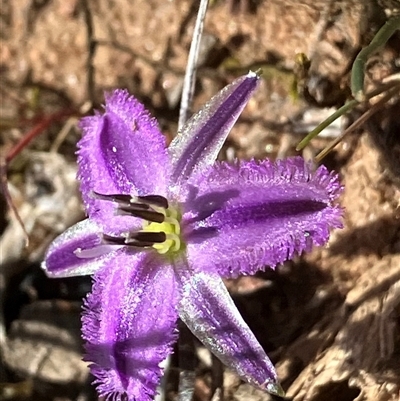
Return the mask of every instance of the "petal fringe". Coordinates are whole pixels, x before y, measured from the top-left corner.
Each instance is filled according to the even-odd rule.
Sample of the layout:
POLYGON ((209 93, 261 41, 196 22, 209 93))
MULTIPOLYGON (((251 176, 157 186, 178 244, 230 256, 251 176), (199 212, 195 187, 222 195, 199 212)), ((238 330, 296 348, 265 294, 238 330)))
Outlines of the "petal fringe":
POLYGON ((331 228, 340 227, 343 211, 335 202, 342 189, 336 174, 329 173, 325 167, 321 166, 315 171, 300 157, 274 162, 267 160, 238 162, 232 165, 225 163, 218 163, 204 173, 192 178, 188 183, 189 194, 184 205, 185 211, 182 224, 190 263, 201 270, 213 270, 225 277, 235 277, 241 274, 252 274, 266 266, 274 267, 304 251, 309 251, 313 245, 323 245, 328 241, 331 228))
POLYGON ((168 171, 168 159, 165 138, 160 132, 156 122, 139 102, 125 90, 117 90, 106 96, 105 113, 83 118, 80 125, 84 135, 78 144, 78 177, 81 182, 81 189, 84 202, 89 216, 105 226, 115 225, 117 227, 124 224, 126 220, 113 216, 114 209, 112 203, 93 197, 93 191, 103 194, 119 194, 144 195, 153 194, 166 195, 166 187, 168 171))
POLYGON ((173 268, 162 263, 159 258, 146 252, 132 256, 128 254, 120 255, 112 261, 95 276, 92 291, 85 300, 82 321, 82 334, 85 341, 86 361, 92 362, 91 369, 99 395, 104 396, 108 399, 134 401, 148 401, 154 397, 162 372, 159 365, 172 351, 172 345, 177 339, 176 327, 177 313, 176 308, 179 293, 177 289, 173 268))

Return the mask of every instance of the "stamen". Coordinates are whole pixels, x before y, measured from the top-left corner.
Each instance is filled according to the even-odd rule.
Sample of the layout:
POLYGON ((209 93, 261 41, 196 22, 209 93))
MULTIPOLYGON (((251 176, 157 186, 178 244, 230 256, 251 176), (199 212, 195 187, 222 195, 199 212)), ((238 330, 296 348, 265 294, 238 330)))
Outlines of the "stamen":
POLYGON ((168 202, 166 198, 162 196, 158 195, 149 195, 145 196, 138 196, 137 198, 147 204, 156 206, 160 207, 164 209, 168 209, 168 202))
POLYGON ((108 244, 116 245, 120 245, 124 246, 129 245, 139 247, 150 247, 155 243, 151 242, 139 241, 139 240, 129 237, 130 238, 120 237, 116 237, 110 236, 106 234, 103 234, 103 241, 108 244))
POLYGON ((141 247, 152 246, 155 244, 165 242, 166 238, 166 234, 163 232, 143 232, 139 231, 139 232, 130 233, 127 237, 116 237, 105 234, 103 234, 103 240, 106 244, 125 245, 129 245, 141 247))
POLYGON ((94 198, 102 200, 110 201, 123 204, 130 204, 132 198, 131 195, 117 194, 101 194, 95 191, 92 191, 94 198))
POLYGON ((98 199, 103 200, 110 201, 125 205, 134 205, 140 209, 148 209, 152 206, 156 206, 164 209, 168 209, 168 202, 166 198, 162 196, 158 195, 135 196, 123 194, 101 194, 95 191, 92 191, 94 197, 98 199))
POLYGON ((126 245, 126 238, 124 237, 116 237, 105 234, 103 234, 103 241, 108 244, 126 245))
MULTIPOLYGON (((127 215, 139 218, 143 220, 142 231, 127 232, 115 237, 105 234, 103 236, 103 244, 110 246, 154 247, 158 253, 164 254, 170 251, 175 252, 179 251, 182 247, 180 235, 180 218, 177 208, 170 208, 167 200, 164 196, 156 195, 134 196, 122 194, 111 194, 107 195, 98 193, 93 190, 93 196, 98 199, 116 202, 115 214, 120 215, 127 215)), ((83 250, 82 257, 89 257, 94 251, 87 252, 83 250)), ((82 253, 80 249, 77 253, 82 253)))
POLYGON ((128 215, 136 217, 152 222, 160 223, 164 222, 165 218, 164 214, 155 211, 149 210, 139 210, 136 208, 136 204, 132 206, 123 207, 119 207, 116 211, 116 215, 128 215))
POLYGON ((138 231, 140 232, 133 233, 127 238, 128 242, 131 238, 138 241, 143 242, 151 242, 152 244, 165 242, 165 241, 167 237, 165 233, 163 232, 146 232, 138 231))

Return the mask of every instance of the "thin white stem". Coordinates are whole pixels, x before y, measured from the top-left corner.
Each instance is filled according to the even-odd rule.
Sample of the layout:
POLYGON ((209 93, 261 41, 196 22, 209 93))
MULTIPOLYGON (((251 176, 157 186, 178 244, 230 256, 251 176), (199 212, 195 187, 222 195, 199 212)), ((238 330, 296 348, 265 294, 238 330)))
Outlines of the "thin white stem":
POLYGON ((190 110, 194 92, 198 59, 199 55, 200 45, 203 31, 204 21, 208 5, 208 0, 201 0, 197 16, 192 40, 187 64, 184 81, 182 93, 178 126, 178 131, 181 129, 187 120, 190 110))

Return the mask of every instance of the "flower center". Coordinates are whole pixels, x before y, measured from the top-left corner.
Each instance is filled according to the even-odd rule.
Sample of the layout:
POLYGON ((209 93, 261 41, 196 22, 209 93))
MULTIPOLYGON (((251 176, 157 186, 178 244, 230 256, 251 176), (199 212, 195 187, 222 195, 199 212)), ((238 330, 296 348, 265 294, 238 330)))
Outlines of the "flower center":
POLYGON ((182 246, 180 236, 180 226, 178 213, 176 209, 170 208, 163 211, 165 214, 165 221, 160 223, 156 222, 152 222, 144 221, 143 228, 142 232, 161 232, 165 233, 166 237, 165 241, 160 243, 155 243, 151 246, 158 251, 157 252, 161 254, 165 254, 169 252, 176 252, 180 250, 182 246))
POLYGON ((111 201, 117 203, 116 214, 121 215, 128 215, 143 219, 143 226, 142 230, 125 233, 123 235, 116 237, 103 234, 103 240, 105 244, 114 245, 123 245, 146 248, 151 246, 160 254, 174 253, 182 249, 183 245, 180 236, 180 215, 177 209, 169 206, 167 199, 158 195, 151 195, 138 197, 127 195, 105 195, 94 192, 94 196, 99 199, 111 201))

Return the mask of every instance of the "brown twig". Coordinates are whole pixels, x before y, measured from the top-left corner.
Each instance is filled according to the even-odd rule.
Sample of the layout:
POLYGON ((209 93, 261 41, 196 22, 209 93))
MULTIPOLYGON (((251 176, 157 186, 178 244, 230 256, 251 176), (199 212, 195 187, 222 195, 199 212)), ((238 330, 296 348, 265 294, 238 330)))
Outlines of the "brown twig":
POLYGON ((87 35, 87 60, 86 64, 87 76, 87 96, 90 101, 94 104, 95 98, 95 83, 94 78, 95 70, 93 62, 94 55, 96 50, 97 44, 96 40, 94 38, 94 33, 92 17, 89 5, 87 0, 83 0, 81 4, 83 12, 87 35))
POLYGON ((10 150, 5 158, 6 165, 8 165, 15 156, 20 153, 22 149, 26 147, 34 138, 40 134, 52 124, 72 115, 76 112, 68 108, 66 111, 65 109, 51 115, 47 117, 43 117, 25 136, 10 150))
POLYGON ((318 164, 335 146, 341 142, 346 135, 358 128, 368 120, 373 115, 378 111, 394 96, 398 93, 400 86, 396 85, 390 90, 378 101, 368 110, 355 121, 340 135, 336 138, 329 144, 317 155, 315 159, 318 164))
POLYGON ((59 121, 76 113, 76 112, 70 109, 62 110, 47 117, 42 118, 40 122, 35 125, 16 145, 12 147, 10 151, 5 156, 4 154, 0 155, 0 187, 4 195, 7 205, 14 214, 23 231, 25 239, 26 247, 29 243, 29 237, 18 211, 13 202, 8 188, 7 171, 8 164, 36 137, 46 129, 53 123, 59 121))

